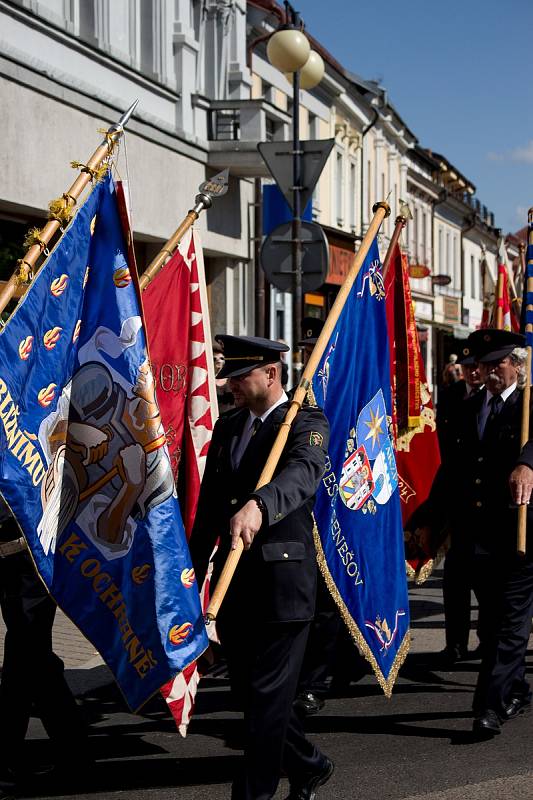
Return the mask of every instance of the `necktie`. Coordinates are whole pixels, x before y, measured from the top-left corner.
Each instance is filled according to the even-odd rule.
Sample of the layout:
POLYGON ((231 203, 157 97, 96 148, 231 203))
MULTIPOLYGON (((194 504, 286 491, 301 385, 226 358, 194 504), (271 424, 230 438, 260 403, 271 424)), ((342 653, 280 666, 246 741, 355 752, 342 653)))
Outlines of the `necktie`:
POLYGON ((260 428, 262 424, 262 419, 258 417, 254 419, 254 420, 251 427, 252 431, 251 434, 252 438, 257 432, 260 428))
POLYGON ((483 435, 484 439, 489 436, 494 426, 495 421, 499 415, 504 404, 504 401, 500 395, 493 395, 489 401, 490 411, 489 415, 487 419, 483 435))

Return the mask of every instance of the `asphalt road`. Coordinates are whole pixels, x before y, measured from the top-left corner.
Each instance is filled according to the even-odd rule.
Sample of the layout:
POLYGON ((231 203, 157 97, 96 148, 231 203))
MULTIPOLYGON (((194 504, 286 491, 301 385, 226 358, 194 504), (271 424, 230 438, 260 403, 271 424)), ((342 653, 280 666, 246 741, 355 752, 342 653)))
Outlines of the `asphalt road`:
MULTIPOLYGON (((321 713, 307 720, 309 734, 337 765, 333 778, 318 794, 320 800, 339 798, 375 798, 381 800, 517 800, 533 798, 533 763, 532 718, 525 716, 507 724, 501 736, 481 744, 472 741, 470 709, 478 662, 462 662, 455 671, 442 671, 436 653, 444 646, 440 581, 438 576, 411 593, 413 644, 390 701, 386 700, 371 675, 352 685, 345 696, 330 698, 321 713)), ((240 717, 229 710, 228 683, 222 678, 205 680, 199 695, 197 711, 186 739, 179 737, 162 701, 155 700, 142 715, 132 715, 125 709, 105 667, 92 661, 66 673, 77 693, 81 695, 91 726, 91 742, 96 765, 89 775, 80 775, 76 786, 27 792, 23 796, 92 800, 126 797, 130 800, 229 798, 231 777, 241 753, 238 747, 240 717)), ((48 744, 38 720, 31 723, 28 756, 37 761, 47 760, 48 744)), ((276 798, 282 800, 288 794, 287 782, 283 780, 276 798)), ((528 657, 530 673, 533 669, 533 649, 528 657)))

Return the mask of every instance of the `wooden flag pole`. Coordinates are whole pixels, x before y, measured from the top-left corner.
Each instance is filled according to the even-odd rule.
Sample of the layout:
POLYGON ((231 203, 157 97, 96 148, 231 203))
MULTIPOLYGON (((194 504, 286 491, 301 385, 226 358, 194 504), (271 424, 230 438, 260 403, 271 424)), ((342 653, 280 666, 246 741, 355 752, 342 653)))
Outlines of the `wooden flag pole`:
MULTIPOLYGON (((531 392, 532 348, 529 344, 526 348, 527 353, 526 366, 526 384, 524 388, 522 400, 521 450, 529 439, 530 404, 531 392)), ((526 550, 527 512, 528 506, 522 503, 518 510, 517 549, 518 555, 525 556, 526 550)), ((524 258, 524 274, 523 278, 525 290, 523 297, 527 298, 528 293, 533 291, 533 278, 528 278, 528 266, 533 266, 533 259, 528 263, 524 258)), ((533 208, 530 208, 528 214, 528 240, 530 247, 533 247, 533 208)), ((525 322, 525 336, 533 334, 533 324, 525 322)), ((525 315, 529 311, 533 311, 533 306, 526 304, 525 315)))
POLYGON ((407 217, 401 214, 396 217, 395 226, 389 245, 382 267, 383 280, 386 277, 395 247, 398 243, 401 233, 407 222, 407 217))
POLYGON ((149 285, 172 255, 185 234, 198 218, 201 211, 211 207, 213 199, 225 195, 228 189, 228 180, 229 170, 227 169, 201 184, 195 199, 195 206, 189 212, 173 234, 148 266, 138 281, 142 291, 149 285))
POLYGON ((495 328, 499 329, 503 329, 503 300, 504 280, 504 276, 502 272, 498 268, 497 288, 496 294, 495 323, 495 328))
POLYGON ((85 165, 72 161, 73 166, 80 167, 80 173, 72 185, 64 194, 60 201, 50 204, 50 214, 48 222, 34 237, 37 241, 30 246, 23 258, 18 263, 18 268, 5 285, 0 292, 0 314, 4 310, 20 286, 28 287, 31 283, 37 262, 42 255, 47 255, 48 246, 58 230, 63 229, 72 217, 72 210, 85 188, 97 175, 104 161, 110 157, 139 101, 137 99, 120 118, 118 122, 110 126, 106 132, 104 139, 85 165))
MULTIPOLYGON (((257 490, 271 481, 288 438, 292 423, 303 403, 331 336, 366 256, 384 218, 390 215, 390 209, 386 202, 379 202, 373 208, 374 216, 342 286, 337 296, 302 374, 300 381, 257 484, 257 490)), ((241 538, 236 549, 229 553, 211 599, 206 615, 206 622, 211 622, 215 620, 244 549, 241 538)))

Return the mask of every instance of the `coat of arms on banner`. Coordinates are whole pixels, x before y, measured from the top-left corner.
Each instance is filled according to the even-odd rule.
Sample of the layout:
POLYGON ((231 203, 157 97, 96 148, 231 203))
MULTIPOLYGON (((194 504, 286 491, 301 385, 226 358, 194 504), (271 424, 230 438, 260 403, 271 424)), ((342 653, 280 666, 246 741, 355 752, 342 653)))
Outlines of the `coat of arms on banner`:
POLYGON ((376 504, 383 505, 387 503, 398 485, 398 476, 393 448, 388 429, 388 421, 383 393, 380 389, 360 411, 355 429, 351 430, 347 443, 346 456, 339 485, 341 499, 350 510, 376 513, 376 504))
POLYGON ((340 495, 343 502, 350 510, 358 510, 372 494, 374 487, 372 472, 367 454, 364 446, 361 446, 345 460, 339 485, 340 495))

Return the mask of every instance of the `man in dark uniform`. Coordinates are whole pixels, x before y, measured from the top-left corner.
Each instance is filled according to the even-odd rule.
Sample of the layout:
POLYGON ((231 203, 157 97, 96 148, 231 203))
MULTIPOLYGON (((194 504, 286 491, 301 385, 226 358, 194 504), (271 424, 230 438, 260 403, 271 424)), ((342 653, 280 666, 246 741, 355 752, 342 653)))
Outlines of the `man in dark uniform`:
MULTIPOLYGON (((315 615, 311 625, 295 703, 295 707, 299 713, 308 716, 318 713, 324 706, 326 698, 332 688, 341 691, 347 688, 352 679, 358 679, 366 673, 366 663, 359 653, 340 617, 340 613, 331 595, 321 574, 319 574, 315 615)), ((305 317, 302 321, 303 338, 297 344, 303 349, 303 364, 306 365, 324 325, 324 321, 315 317, 305 317)))
POLYGON ((512 719, 529 707, 531 696, 525 677, 525 660, 533 609, 533 545, 529 539, 526 558, 518 557, 516 551, 517 510, 514 503, 528 503, 533 483, 533 442, 529 443, 520 453, 520 433, 522 414, 522 386, 526 353, 523 347, 524 337, 507 331, 486 329, 474 332, 472 345, 485 388, 466 403, 457 434, 454 451, 438 473, 432 499, 440 496, 440 513, 449 517, 452 525, 460 527, 469 546, 473 586, 481 609, 483 656, 473 702, 474 715, 473 732, 480 738, 500 733, 502 722, 512 719))
MULTIPOLYGON (((445 622, 446 645, 441 655, 446 667, 450 667, 460 660, 468 658, 468 644, 470 628, 472 579, 468 555, 464 550, 469 548, 469 543, 464 536, 463 526, 458 530, 450 530, 450 547, 444 560, 443 583, 443 594, 445 622)), ((442 461, 445 462, 454 449, 457 432, 465 406, 465 401, 474 396, 482 387, 477 363, 472 352, 472 334, 467 340, 459 361, 463 372, 463 379, 450 385, 439 394, 436 420, 442 461)))
POLYGON ((314 613, 317 573, 312 514, 315 493, 323 473, 328 441, 328 424, 320 409, 305 405, 296 416, 272 481, 260 489, 254 490, 290 404, 281 386, 280 355, 288 346, 262 338, 218 336, 224 347, 225 365, 220 375, 228 377, 237 408, 217 421, 209 450, 190 547, 198 582, 201 586, 215 542, 220 537, 219 547, 214 559, 213 584, 217 581, 229 551, 242 538, 245 549, 218 616, 217 627, 227 658, 232 691, 245 716, 245 755, 242 772, 233 782, 232 800, 268 800, 275 795, 282 768, 290 780, 290 800, 311 800, 317 788, 328 780, 333 770, 332 762, 307 740, 292 705, 295 695, 311 619, 314 613))
POLYGON ((24 741, 33 707, 40 718, 53 744, 58 777, 64 776, 69 769, 77 769, 89 760, 86 727, 76 702, 64 678, 63 662, 52 651, 52 630, 56 607, 37 574, 18 526, 4 502, 0 500, 0 608, 7 629, 5 639, 0 691, 0 779, 6 778, 15 783, 26 783, 33 777, 37 783, 42 775, 37 769, 34 773, 24 756, 24 741))

